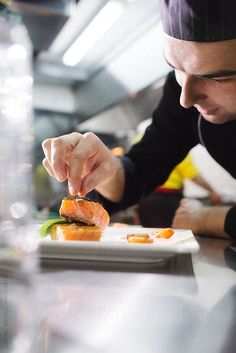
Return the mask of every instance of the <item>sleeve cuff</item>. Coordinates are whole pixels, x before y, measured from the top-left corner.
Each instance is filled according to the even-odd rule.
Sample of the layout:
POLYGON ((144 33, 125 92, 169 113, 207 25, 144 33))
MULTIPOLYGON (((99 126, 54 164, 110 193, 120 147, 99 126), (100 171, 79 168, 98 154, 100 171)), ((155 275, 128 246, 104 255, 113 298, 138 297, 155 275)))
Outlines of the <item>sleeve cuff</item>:
POLYGON ((236 239, 236 205, 232 207, 231 207, 226 215, 224 227, 224 231, 233 239, 236 239))

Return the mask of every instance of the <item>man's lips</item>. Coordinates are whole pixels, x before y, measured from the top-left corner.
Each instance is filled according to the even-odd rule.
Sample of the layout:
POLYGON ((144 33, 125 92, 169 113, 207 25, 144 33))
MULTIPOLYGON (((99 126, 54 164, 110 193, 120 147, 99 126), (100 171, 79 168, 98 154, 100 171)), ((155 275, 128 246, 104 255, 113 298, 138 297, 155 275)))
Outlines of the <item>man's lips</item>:
POLYGON ((219 107, 211 108, 204 108, 197 106, 196 107, 201 114, 204 115, 212 115, 216 114, 216 113, 219 109, 219 107))

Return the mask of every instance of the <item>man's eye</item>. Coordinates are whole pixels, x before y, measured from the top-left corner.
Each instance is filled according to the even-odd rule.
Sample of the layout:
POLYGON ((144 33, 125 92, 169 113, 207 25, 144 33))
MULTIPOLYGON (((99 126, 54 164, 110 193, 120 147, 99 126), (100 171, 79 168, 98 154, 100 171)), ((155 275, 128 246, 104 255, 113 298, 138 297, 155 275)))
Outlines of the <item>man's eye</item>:
POLYGON ((211 80, 218 83, 222 84, 225 83, 229 83, 231 80, 231 78, 213 78, 209 79, 211 80))

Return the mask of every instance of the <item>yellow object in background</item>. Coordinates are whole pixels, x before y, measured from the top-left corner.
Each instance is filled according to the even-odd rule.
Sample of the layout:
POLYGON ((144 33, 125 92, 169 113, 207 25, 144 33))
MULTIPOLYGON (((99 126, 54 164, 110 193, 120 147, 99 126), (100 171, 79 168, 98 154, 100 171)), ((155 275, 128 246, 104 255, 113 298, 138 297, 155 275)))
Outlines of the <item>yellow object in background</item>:
POLYGON ((184 184, 183 183, 185 179, 193 179, 199 175, 199 171, 198 170, 194 165, 191 156, 188 154, 183 161, 176 166, 172 171, 165 183, 160 187, 162 188, 175 189, 183 189, 184 184))

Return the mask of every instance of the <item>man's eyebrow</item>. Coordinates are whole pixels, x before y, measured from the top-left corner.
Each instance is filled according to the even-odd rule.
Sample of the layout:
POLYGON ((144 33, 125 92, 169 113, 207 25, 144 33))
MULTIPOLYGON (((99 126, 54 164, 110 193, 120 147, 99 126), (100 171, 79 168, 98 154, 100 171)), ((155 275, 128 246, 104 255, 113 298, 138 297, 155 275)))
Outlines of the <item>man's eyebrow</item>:
MULTIPOLYGON (((208 79, 214 78, 227 77, 236 76, 236 70, 218 70, 220 71, 211 72, 204 74, 195 74, 194 76, 202 78, 210 78, 208 79)), ((176 67, 169 62, 165 56, 165 59, 168 65, 174 69, 176 69, 176 67)))
POLYGON ((212 72, 204 74, 199 74, 195 75, 195 76, 203 78, 207 78, 211 79, 212 78, 229 77, 236 76, 236 70, 219 70, 221 71, 212 72))

